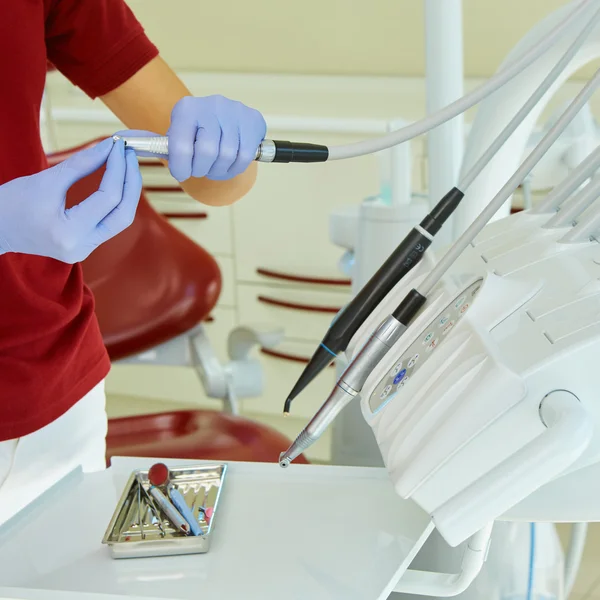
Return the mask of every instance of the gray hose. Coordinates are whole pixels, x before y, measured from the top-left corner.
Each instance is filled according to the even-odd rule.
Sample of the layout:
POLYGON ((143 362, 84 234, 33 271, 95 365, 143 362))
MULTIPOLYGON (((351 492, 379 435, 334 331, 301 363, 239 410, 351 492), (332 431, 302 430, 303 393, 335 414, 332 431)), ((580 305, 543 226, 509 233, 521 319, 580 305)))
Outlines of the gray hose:
POLYGON ((570 104, 560 117, 501 189, 475 220, 435 266, 418 288, 418 292, 423 296, 427 297, 436 284, 504 203, 513 193, 566 128, 592 95, 600 83, 600 69, 598 69, 593 76, 570 104))
POLYGON ((548 91, 556 80, 578 52, 588 36, 600 19, 600 8, 599 8, 576 37, 574 41, 537 88, 506 126, 466 174, 461 178, 457 187, 464 192, 479 175, 499 150, 548 91))
POLYGON ((329 147, 329 160, 337 160, 357 157, 381 151, 419 136, 464 112, 481 101, 501 87, 528 67, 547 51, 575 20, 584 15, 589 7, 593 5, 593 0, 582 0, 576 8, 557 26, 532 48, 518 59, 499 71, 479 87, 451 104, 421 120, 384 136, 347 145, 329 147))
POLYGON ((600 194, 600 176, 595 176, 592 180, 575 195, 564 203, 559 210, 543 227, 549 229, 571 226, 581 214, 597 199, 600 194))
POLYGON ((542 214, 555 212, 564 201, 600 168, 600 146, 590 153, 582 162, 546 196, 544 200, 538 203, 531 211, 532 214, 542 214))
MULTIPOLYGON (((559 241, 561 243, 578 243, 587 241, 596 236, 600 230, 600 203, 595 203, 590 206, 578 217, 576 225, 565 234, 559 241)), ((596 192, 596 198, 597 198, 600 192, 596 192)))

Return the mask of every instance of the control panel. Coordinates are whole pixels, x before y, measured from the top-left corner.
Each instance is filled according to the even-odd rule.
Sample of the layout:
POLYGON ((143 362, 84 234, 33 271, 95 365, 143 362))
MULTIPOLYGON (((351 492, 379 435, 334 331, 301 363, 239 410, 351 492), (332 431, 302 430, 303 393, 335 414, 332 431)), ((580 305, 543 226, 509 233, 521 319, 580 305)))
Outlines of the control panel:
POLYGON ((482 284, 483 279, 479 279, 464 290, 450 302, 420 334, 416 339, 394 363, 393 367, 383 378, 376 387, 369 400, 371 411, 375 413, 382 408, 408 383, 410 379, 425 362, 432 356, 434 351, 444 340, 462 317, 466 314, 482 284))

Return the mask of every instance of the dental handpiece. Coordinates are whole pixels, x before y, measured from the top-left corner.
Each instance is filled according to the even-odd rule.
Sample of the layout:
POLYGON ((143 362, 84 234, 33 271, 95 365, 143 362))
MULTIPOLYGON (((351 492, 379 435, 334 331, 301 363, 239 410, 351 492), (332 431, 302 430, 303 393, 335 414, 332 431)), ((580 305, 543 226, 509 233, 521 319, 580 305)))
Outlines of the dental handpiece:
MULTIPOLYGON (((310 163, 327 161, 329 153, 328 147, 316 144, 264 139, 256 151, 255 161, 271 163, 310 163)), ((136 151, 152 154, 158 157, 168 158, 169 152, 169 138, 165 136, 134 137, 115 135, 114 140, 122 140, 126 147, 132 148, 136 151)))
MULTIPOLYGON (((280 466, 285 468, 304 451, 317 441, 344 408, 359 394, 367 379, 375 367, 402 336, 407 326, 394 317, 389 315, 380 325, 375 332, 343 373, 326 401, 288 449, 280 454, 279 461, 280 466)), ((426 299, 421 297, 417 300, 419 309, 426 299)))

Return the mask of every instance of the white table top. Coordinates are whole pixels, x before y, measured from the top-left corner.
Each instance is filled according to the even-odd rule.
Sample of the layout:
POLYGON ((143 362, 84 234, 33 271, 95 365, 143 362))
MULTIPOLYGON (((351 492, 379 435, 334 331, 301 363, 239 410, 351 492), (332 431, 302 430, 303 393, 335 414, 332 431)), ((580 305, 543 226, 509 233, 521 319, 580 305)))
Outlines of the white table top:
MULTIPOLYGON (((102 594, 93 598, 149 598, 243 600, 307 599, 373 600, 387 597, 432 529, 429 517, 412 502, 402 501, 395 493, 384 469, 376 469, 293 465, 285 471, 275 464, 230 463, 215 520, 211 547, 208 554, 113 560, 101 540, 131 470, 149 467, 155 460, 121 458, 113 460, 113 467, 105 472, 87 475, 73 474, 0 529, 0 587, 0 597, 25 598, 30 600, 87 599, 87 594, 102 594)), ((163 460, 171 466, 202 462, 163 460)))

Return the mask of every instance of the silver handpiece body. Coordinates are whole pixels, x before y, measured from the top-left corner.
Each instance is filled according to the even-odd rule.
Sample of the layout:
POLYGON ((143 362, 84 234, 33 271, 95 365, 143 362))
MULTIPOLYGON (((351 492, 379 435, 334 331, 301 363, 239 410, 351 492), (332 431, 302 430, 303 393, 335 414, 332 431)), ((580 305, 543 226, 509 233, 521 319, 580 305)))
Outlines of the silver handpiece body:
MULTIPOLYGON (((168 157, 169 153, 168 142, 168 136, 155 136, 133 137, 115 135, 113 138, 115 141, 121 139, 127 147, 132 147, 135 151, 153 154, 159 157, 168 157)), ((276 149, 275 143, 271 140, 263 140, 256 152, 255 160, 261 162, 273 162, 275 157, 276 149)))
POLYGON ((288 449, 280 455, 279 462, 281 467, 286 467, 305 450, 317 441, 339 414, 360 392, 373 369, 382 359, 400 338, 407 328, 390 314, 380 325, 355 358, 345 370, 328 398, 308 424, 288 449))

